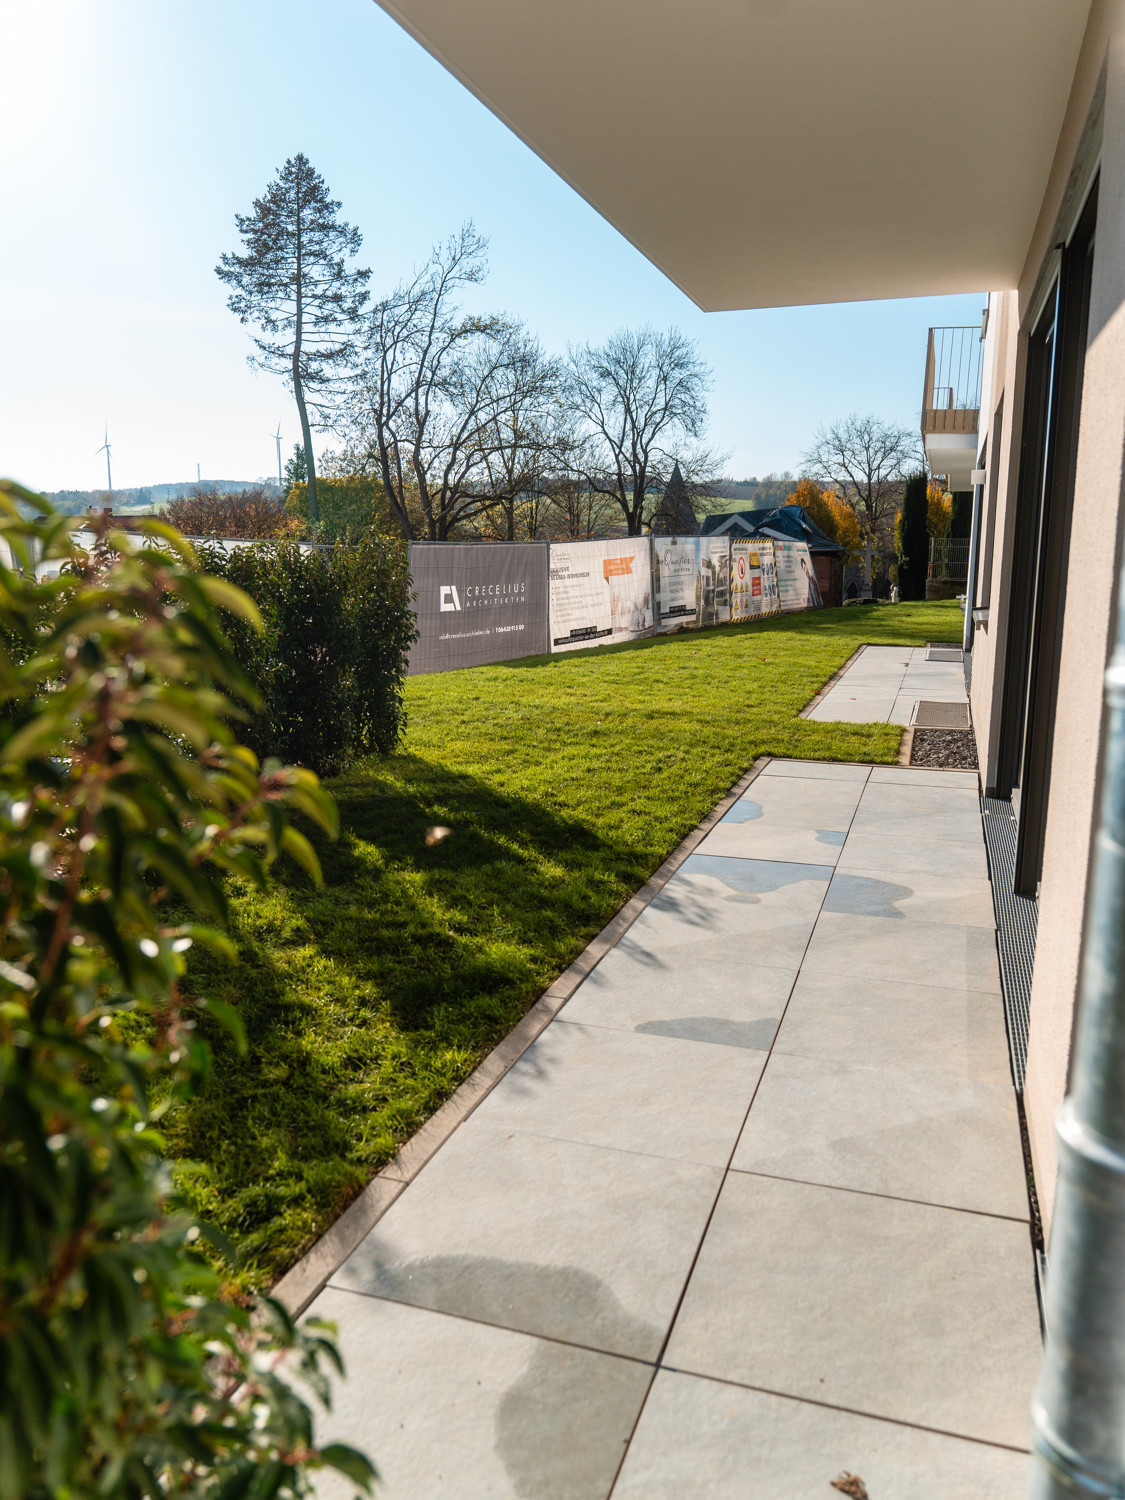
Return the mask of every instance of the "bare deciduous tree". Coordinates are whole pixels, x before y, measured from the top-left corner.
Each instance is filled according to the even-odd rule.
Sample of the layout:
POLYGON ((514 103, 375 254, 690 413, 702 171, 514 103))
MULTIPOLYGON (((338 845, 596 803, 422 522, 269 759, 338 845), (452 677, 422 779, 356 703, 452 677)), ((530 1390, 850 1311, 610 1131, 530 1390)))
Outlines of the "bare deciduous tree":
POLYGON ((413 537, 419 525, 430 540, 446 540, 456 527, 477 527, 504 495, 515 499, 528 482, 537 439, 538 410, 550 404, 558 372, 521 325, 506 317, 467 315, 458 304, 461 292, 485 279, 487 242, 469 225, 437 248, 416 275, 374 306, 369 323, 364 366, 359 379, 349 448, 362 464, 379 472, 390 506, 406 536, 413 537))
POLYGON ((303 154, 288 159, 261 199, 255 199, 251 215, 236 214, 236 225, 247 253, 223 255, 215 273, 232 289, 227 305, 243 324, 256 324, 265 336, 252 339, 258 351, 249 363, 270 372, 287 374, 292 382, 302 430, 311 520, 317 521, 316 479, 308 406, 323 418, 323 402, 352 357, 355 324, 367 296, 368 269, 346 268, 346 259, 357 253, 363 240, 359 230, 337 219, 341 203, 330 198, 326 184, 303 154))
POLYGON ((676 329, 661 333, 647 326, 639 330, 622 329, 600 347, 584 346, 569 351, 567 375, 567 402, 586 435, 578 476, 589 491, 616 502, 630 535, 641 535, 654 506, 658 506, 677 459, 690 492, 707 493, 723 458, 699 446, 707 418, 706 394, 712 378, 693 341, 676 329))
POLYGON ((925 463, 919 433, 871 415, 854 415, 817 431, 812 446, 803 458, 808 474, 829 484, 855 509, 865 536, 886 531, 901 500, 906 477, 925 463))

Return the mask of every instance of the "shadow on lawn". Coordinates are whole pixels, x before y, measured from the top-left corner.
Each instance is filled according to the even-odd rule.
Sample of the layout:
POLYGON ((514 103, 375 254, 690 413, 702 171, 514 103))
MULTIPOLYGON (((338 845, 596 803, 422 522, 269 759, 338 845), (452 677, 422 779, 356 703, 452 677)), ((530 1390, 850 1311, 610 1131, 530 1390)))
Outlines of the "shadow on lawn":
POLYGON ((197 993, 217 994, 238 1008, 248 1039, 244 1056, 213 1025, 206 1026, 214 1057, 212 1078, 196 1098, 169 1116, 169 1142, 175 1158, 203 1162, 209 1174, 187 1190, 198 1211, 215 1220, 242 1247, 253 1275, 282 1270, 451 1091, 649 873, 643 853, 609 843, 581 822, 416 756, 398 755, 335 782, 342 828, 338 842, 317 841, 326 883, 318 890, 294 870, 280 870, 272 895, 235 894, 233 930, 242 961, 232 968, 200 954, 189 978, 197 993), (439 824, 453 830, 445 841, 426 847, 426 830, 439 824))

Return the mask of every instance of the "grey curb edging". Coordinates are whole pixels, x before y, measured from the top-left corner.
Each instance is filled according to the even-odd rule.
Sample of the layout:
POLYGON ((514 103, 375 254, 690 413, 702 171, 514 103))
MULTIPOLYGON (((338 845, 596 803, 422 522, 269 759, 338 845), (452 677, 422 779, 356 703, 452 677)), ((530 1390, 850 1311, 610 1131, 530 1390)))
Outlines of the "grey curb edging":
POLYGON ((773 757, 762 755, 621 909, 437 1111, 418 1130, 301 1259, 270 1290, 293 1316, 299 1316, 421 1169, 529 1047, 605 955, 611 950, 715 825, 747 789, 773 757))
POLYGON ((904 731, 900 746, 898 762, 899 766, 910 766, 914 739, 914 726, 907 726, 904 731))

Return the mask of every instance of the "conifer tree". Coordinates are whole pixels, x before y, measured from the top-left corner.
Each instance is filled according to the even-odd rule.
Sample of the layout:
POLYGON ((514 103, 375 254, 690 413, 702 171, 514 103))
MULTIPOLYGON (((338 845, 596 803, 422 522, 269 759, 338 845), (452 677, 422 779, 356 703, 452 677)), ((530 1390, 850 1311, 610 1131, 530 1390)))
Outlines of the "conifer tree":
POLYGON ((363 242, 359 230, 338 219, 341 203, 331 199, 325 182, 302 153, 289 158, 248 215, 236 214, 236 225, 245 247, 245 254, 223 254, 215 274, 232 289, 227 305, 243 324, 256 324, 263 336, 253 336, 258 355, 249 357, 251 365, 291 377, 300 420, 307 471, 310 520, 318 521, 315 466, 311 442, 310 405, 318 417, 353 350, 356 320, 366 299, 370 271, 345 265, 363 242))
POLYGON ((904 600, 919 600, 924 598, 927 566, 929 537, 927 524, 928 508, 927 479, 925 473, 919 472, 908 477, 904 491, 900 527, 899 583, 901 596, 904 600))

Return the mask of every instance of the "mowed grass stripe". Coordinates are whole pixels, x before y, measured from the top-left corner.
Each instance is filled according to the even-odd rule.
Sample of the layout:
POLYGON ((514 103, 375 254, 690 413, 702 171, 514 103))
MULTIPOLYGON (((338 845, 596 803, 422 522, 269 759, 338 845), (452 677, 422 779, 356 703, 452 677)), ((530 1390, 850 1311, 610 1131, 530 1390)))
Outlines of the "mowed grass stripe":
POLYGON ((859 646, 959 638, 961 615, 955 602, 823 612, 409 680, 408 729, 402 753, 363 765, 331 784, 341 806, 342 836, 321 848, 326 884, 319 892, 291 871, 266 896, 239 886, 232 894, 241 965, 230 969, 200 958, 194 984, 239 1006, 250 1043, 247 1057, 216 1036, 214 1075, 198 1099, 171 1112, 166 1123, 173 1154, 206 1169, 182 1174, 185 1193, 196 1211, 219 1225, 241 1249, 240 1280, 265 1285, 289 1267, 411 1133, 432 1113, 760 754, 889 763, 897 758, 901 729, 891 725, 826 725, 798 718, 799 710, 859 646), (427 848, 426 831, 437 824, 453 830, 447 840, 427 848))

